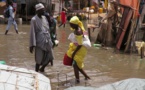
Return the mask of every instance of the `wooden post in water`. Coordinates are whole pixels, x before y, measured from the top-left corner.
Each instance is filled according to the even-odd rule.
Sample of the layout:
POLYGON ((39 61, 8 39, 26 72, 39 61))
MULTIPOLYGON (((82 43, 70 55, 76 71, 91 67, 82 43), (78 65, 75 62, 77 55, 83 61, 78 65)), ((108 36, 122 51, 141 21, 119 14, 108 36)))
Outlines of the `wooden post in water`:
POLYGON ((144 57, 144 44, 141 48, 141 59, 145 58, 144 57))

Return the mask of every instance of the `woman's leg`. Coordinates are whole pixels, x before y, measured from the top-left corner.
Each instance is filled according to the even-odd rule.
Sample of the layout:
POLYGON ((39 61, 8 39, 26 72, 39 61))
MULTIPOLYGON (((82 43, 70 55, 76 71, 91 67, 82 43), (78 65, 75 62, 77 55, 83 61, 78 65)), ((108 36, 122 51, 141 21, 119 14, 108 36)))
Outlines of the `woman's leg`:
POLYGON ((83 69, 79 69, 80 72, 85 76, 85 80, 91 79, 90 78, 83 69))
POLYGON ((90 78, 83 69, 81 69, 76 65, 78 69, 84 76, 86 80, 89 79, 90 79, 90 78))
POLYGON ((76 78, 76 82, 79 83, 80 82, 79 77, 79 71, 76 64, 73 65, 75 77, 76 78))

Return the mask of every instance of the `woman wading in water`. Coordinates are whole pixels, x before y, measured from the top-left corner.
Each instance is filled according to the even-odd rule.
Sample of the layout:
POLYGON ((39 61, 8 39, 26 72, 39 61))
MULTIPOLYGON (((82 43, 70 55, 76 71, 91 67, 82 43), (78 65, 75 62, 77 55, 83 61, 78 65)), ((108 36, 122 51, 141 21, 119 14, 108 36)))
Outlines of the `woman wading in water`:
POLYGON ((79 20, 77 16, 73 16, 70 20, 70 26, 73 31, 74 32, 70 34, 68 38, 71 42, 69 46, 69 48, 67 52, 67 56, 73 59, 73 64, 74 72, 76 80, 76 83, 79 83, 80 81, 79 72, 81 72, 84 76, 86 81, 87 80, 91 78, 85 73, 84 69, 83 71, 84 63, 84 59, 87 54, 87 47, 83 45, 83 41, 84 35, 85 30, 83 25, 81 21, 79 20))

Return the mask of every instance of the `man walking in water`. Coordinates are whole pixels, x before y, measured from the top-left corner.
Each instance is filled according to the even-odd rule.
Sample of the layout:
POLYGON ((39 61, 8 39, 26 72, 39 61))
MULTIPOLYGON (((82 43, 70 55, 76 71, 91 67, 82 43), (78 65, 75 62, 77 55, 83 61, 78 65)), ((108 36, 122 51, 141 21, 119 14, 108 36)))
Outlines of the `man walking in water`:
POLYGON ((49 31, 49 24, 45 16, 43 16, 44 14, 44 5, 40 3, 35 6, 36 10, 36 15, 31 19, 31 23, 30 38, 30 44, 29 49, 32 54, 33 52, 34 47, 35 49, 35 57, 36 65, 35 70, 36 72, 41 71, 39 72, 44 72, 44 70, 48 63, 49 63, 50 61, 52 66, 53 64, 52 60, 54 59, 52 51, 52 44, 53 46, 51 39, 49 31), (40 67, 41 65, 41 69, 40 67))
POLYGON ((7 10, 9 11, 8 24, 6 28, 6 30, 5 34, 6 36, 8 32, 12 24, 13 24, 17 34, 18 34, 18 29, 17 24, 14 18, 14 11, 15 11, 13 7, 11 6, 13 6, 13 2, 12 1, 8 1, 7 4, 7 10))

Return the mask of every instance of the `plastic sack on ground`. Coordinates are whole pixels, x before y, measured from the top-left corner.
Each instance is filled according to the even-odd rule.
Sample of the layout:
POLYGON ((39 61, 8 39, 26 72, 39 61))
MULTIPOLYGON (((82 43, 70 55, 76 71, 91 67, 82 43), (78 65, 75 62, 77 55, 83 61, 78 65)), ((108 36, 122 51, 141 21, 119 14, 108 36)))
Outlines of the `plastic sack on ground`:
POLYGON ((72 87, 64 90, 96 90, 96 89, 92 87, 88 87, 76 86, 77 87, 72 87))
POLYGON ((106 85, 99 88, 87 87, 80 87, 82 86, 78 87, 79 86, 75 87, 72 87, 64 90, 145 90, 145 79, 131 78, 132 79, 121 80, 123 81, 115 82, 116 83, 106 85))

